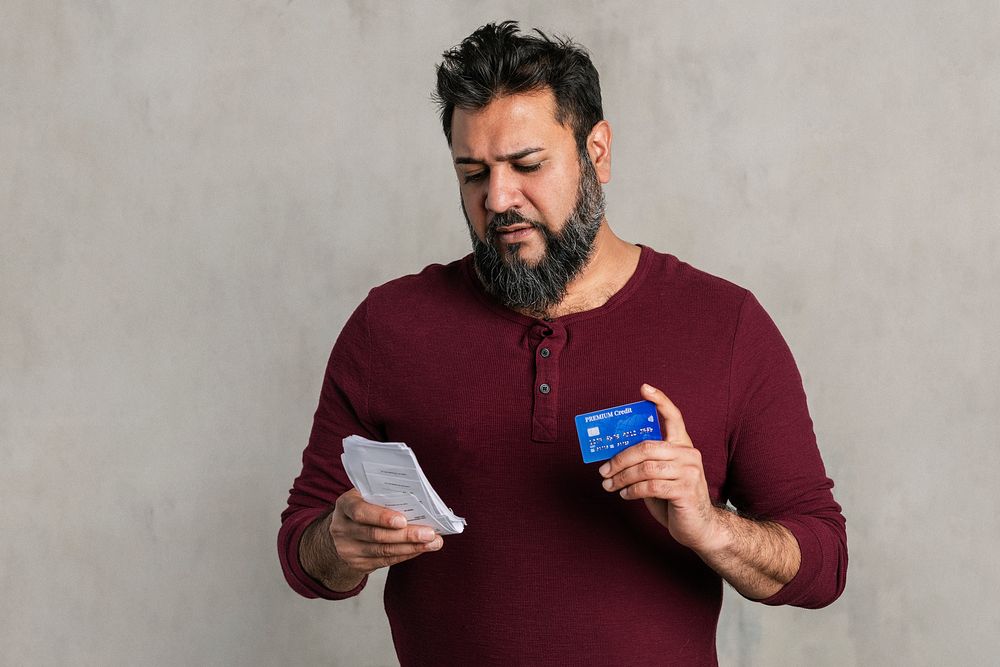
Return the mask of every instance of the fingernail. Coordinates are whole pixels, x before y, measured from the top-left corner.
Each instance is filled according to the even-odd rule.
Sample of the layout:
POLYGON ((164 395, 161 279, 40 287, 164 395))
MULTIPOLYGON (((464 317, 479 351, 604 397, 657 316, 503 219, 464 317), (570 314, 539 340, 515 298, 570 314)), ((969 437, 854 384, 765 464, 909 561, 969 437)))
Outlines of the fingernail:
POLYGON ((609 491, 610 491, 613 485, 613 481, 609 479, 605 479, 602 483, 603 488, 609 491))
POLYGON ((651 392, 655 391, 653 387, 651 385, 647 384, 644 383, 641 388, 642 391, 647 392, 651 392))
POLYGON ((439 550, 443 545, 443 540, 438 539, 426 545, 429 550, 439 550))
POLYGON ((599 468, 599 472, 602 476, 606 476, 610 470, 610 465, 606 463, 599 468))
POLYGON ((406 521, 404 517, 399 516, 395 516, 390 520, 390 524, 392 528, 400 529, 406 527, 406 521))
POLYGON ((419 531, 418 537, 421 541, 428 542, 432 541, 435 537, 434 531, 429 529, 419 531))
POLYGON ((627 491, 628 491, 627 487, 625 488, 624 488, 620 491, 620 495, 622 498, 626 498, 627 496, 627 491))

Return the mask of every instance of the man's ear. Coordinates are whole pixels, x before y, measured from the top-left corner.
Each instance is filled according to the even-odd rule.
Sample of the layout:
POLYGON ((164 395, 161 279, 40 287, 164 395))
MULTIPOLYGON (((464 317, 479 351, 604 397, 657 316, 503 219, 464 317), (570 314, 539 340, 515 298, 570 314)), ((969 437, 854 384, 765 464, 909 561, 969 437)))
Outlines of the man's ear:
POLYGON ((611 177, 611 152, 612 132, 610 124, 605 120, 601 120, 592 127, 587 139, 587 149, 600 183, 605 184, 609 182, 611 177))

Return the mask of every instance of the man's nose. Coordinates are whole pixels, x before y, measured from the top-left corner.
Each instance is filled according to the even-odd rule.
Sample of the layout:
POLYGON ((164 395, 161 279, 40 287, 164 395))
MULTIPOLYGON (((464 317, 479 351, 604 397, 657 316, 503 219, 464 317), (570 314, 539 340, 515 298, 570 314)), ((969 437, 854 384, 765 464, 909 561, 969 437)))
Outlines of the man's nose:
POLYGON ((490 171, 485 207, 492 213, 501 213, 518 206, 522 203, 522 197, 519 187, 518 179, 506 169, 496 168, 490 171))

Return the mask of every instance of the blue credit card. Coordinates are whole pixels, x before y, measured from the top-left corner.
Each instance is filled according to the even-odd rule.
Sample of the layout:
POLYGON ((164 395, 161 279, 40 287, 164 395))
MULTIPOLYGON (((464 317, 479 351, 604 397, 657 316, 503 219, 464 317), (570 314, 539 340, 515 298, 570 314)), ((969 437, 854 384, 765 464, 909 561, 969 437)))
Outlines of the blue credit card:
POLYGON ((585 463, 607 460, 626 448, 642 441, 652 439, 657 440, 661 439, 661 434, 658 415, 655 405, 649 401, 641 401, 633 403, 604 409, 575 416, 575 422, 583 459, 585 463))

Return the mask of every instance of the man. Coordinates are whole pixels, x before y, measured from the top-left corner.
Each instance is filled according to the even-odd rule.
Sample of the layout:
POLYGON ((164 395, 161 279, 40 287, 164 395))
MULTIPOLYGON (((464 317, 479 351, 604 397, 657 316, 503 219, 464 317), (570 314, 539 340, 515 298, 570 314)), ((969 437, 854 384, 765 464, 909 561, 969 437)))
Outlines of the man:
POLYGON ((607 223, 601 185, 610 181, 611 127, 603 118, 597 73, 585 51, 571 42, 519 34, 515 22, 483 26, 446 55, 438 70, 437 94, 475 252, 466 258, 376 287, 349 319, 332 352, 308 446, 279 532, 279 552, 288 583, 304 596, 340 599, 358 594, 370 572, 389 565, 384 602, 401 664, 716 664, 715 635, 724 579, 745 596, 765 603, 818 607, 831 603, 844 588, 847 561, 845 524, 819 456, 797 368, 777 329, 750 293, 665 255, 619 239, 607 223), (390 510, 363 502, 340 466, 341 439, 351 434, 410 444, 441 497, 469 522, 464 533, 446 539, 390 510), (656 403, 665 432, 664 441, 646 441, 597 466, 582 463, 573 416, 642 399, 656 403))

